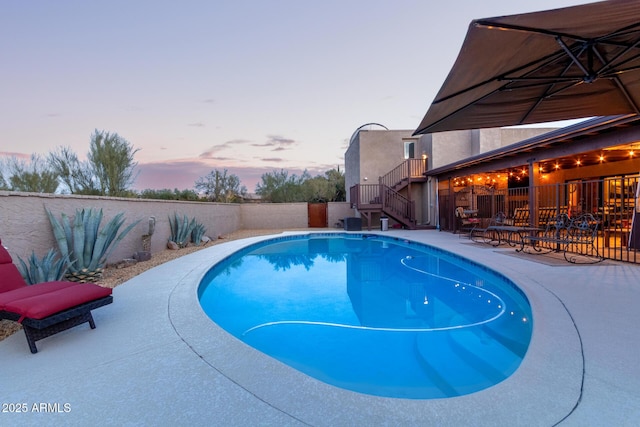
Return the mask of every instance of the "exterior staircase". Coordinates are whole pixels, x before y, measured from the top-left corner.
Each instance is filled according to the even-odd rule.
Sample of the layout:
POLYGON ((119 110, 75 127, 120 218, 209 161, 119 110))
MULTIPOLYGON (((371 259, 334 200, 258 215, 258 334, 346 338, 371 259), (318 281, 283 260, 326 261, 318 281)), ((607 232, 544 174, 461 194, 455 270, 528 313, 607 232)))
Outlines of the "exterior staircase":
POLYGON ((375 213, 388 216, 410 229, 416 229, 415 202, 399 192, 408 187, 407 195, 411 194, 410 187, 412 183, 425 182, 427 179, 425 175, 426 169, 426 161, 422 159, 408 159, 385 175, 380 177, 378 184, 358 184, 350 188, 350 196, 351 206, 356 208, 367 220, 368 229, 371 230, 371 215, 375 213))

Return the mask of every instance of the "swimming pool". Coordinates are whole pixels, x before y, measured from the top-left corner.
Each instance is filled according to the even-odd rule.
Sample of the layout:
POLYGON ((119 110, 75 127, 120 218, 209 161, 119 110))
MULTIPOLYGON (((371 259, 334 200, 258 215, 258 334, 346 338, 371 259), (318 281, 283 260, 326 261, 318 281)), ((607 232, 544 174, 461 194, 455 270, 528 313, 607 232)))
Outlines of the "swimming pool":
POLYGON ((505 379, 517 369, 529 345, 532 323, 530 306, 524 294, 506 278, 478 264, 439 249, 408 241, 367 234, 325 233, 299 236, 278 237, 249 246, 231 255, 213 267, 204 277, 199 287, 200 303, 207 315, 221 327, 242 341, 306 374, 333 385, 358 392, 381 396, 419 399, 459 396, 487 388, 505 379))

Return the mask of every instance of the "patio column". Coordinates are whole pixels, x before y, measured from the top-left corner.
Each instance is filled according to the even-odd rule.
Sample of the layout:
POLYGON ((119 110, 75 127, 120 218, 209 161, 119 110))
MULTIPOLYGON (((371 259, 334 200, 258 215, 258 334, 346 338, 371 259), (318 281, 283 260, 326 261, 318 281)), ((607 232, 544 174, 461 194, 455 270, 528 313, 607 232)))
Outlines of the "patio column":
POLYGON ((535 192, 534 194, 535 185, 534 181, 535 175, 534 160, 536 160, 532 158, 527 160, 528 162, 529 186, 528 185, 529 199, 529 224, 533 227, 537 226, 538 219, 537 218, 537 208, 535 205, 535 192))
POLYGON ((453 184, 452 177, 448 177, 448 191, 449 195, 448 199, 449 199, 447 216, 449 217, 449 224, 451 224, 451 228, 455 233, 457 230, 457 223, 455 219, 455 195, 453 192, 453 184))

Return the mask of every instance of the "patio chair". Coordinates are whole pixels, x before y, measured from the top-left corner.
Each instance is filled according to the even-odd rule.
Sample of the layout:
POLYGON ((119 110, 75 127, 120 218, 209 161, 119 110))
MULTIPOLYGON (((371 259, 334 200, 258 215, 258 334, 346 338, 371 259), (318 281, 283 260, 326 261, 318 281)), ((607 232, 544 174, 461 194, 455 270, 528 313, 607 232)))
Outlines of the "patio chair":
POLYGON ((27 285, 17 268, 13 263, 10 255, 0 242, 0 320, 4 319, 21 323, 32 354, 37 353, 36 342, 42 339, 86 322, 94 329, 95 324, 91 314, 91 310, 111 303, 113 299, 111 295, 112 289, 92 284, 81 284, 72 282, 58 281, 27 285))
POLYGON ((471 237, 473 234, 472 230, 480 224, 480 219, 474 216, 477 211, 470 211, 466 210, 462 207, 457 207, 455 210, 455 215, 458 220, 458 229, 460 236, 465 233, 471 237))

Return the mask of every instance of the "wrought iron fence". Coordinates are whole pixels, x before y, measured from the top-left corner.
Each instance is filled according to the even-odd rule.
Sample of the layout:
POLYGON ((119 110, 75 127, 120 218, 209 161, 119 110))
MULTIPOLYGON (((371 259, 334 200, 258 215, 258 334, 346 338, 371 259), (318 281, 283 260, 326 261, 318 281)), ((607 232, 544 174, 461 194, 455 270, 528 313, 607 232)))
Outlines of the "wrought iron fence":
POLYGON ((472 211, 485 224, 500 211, 508 217, 533 227, 543 227, 550 218, 560 213, 567 213, 571 218, 586 212, 593 214, 599 221, 597 248, 605 258, 640 263, 640 209, 638 197, 639 175, 607 178, 598 180, 579 180, 533 187, 531 194, 528 187, 508 189, 498 189, 482 186, 469 186, 453 193, 441 191, 439 202, 440 210, 440 226, 442 230, 457 231, 459 226, 455 221, 454 212, 456 208, 461 206, 466 210, 472 211), (634 226, 639 232, 634 233, 634 226))

